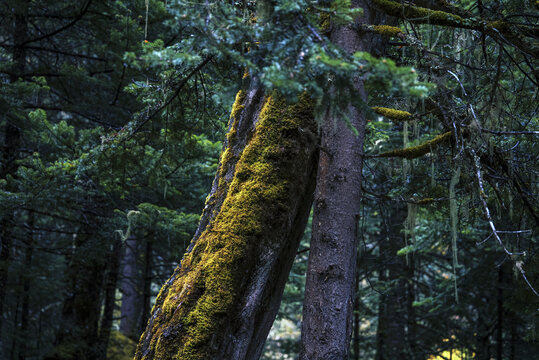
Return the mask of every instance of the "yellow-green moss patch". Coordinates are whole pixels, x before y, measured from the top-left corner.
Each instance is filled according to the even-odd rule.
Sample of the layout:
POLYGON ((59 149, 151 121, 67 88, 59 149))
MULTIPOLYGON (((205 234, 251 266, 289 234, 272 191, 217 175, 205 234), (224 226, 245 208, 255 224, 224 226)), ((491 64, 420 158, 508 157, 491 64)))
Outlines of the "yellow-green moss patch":
POLYGON ((431 152, 435 147, 451 138, 451 132, 447 132, 437 136, 433 139, 419 145, 401 149, 394 150, 382 153, 377 156, 380 157, 399 157, 408 159, 412 159, 420 157, 426 154, 431 152))
POLYGON ((416 201, 417 206, 418 205, 427 205, 435 201, 433 198, 423 198, 416 201))
POLYGON ((388 118, 394 121, 404 121, 409 120, 412 116, 412 114, 406 111, 398 110, 389 108, 381 107, 373 107, 372 110, 374 111, 378 114, 388 118))
POLYGON ((418 23, 428 23, 436 25, 449 26, 467 28, 472 28, 472 25, 468 21, 457 15, 442 11, 434 10, 396 1, 386 0, 374 0, 372 1, 385 12, 390 15, 401 18, 404 17, 411 21, 418 23))
MULTIPOLYGON (((160 294, 165 299, 157 299, 161 306, 155 310, 151 322, 149 351, 154 359, 164 359, 200 360, 212 358, 216 350, 213 344, 224 334, 222 329, 230 322, 230 314, 235 308, 246 285, 255 260, 254 254, 261 241, 274 241, 275 232, 285 221, 284 217, 291 205, 290 183, 297 181, 295 174, 291 169, 303 151, 298 139, 303 129, 308 128, 314 131, 311 103, 304 95, 296 105, 289 105, 281 97, 274 95, 265 99, 255 131, 239 158, 224 201, 219 212, 209 227, 201 234, 193 248, 182 260, 182 267, 173 278, 167 292, 160 294)), ((239 93, 231 117, 236 119, 243 99, 239 93)), ((146 355, 140 354, 138 358, 145 359, 146 355)), ((229 157, 224 150, 223 158, 229 157)))
POLYGON ((372 28, 373 31, 380 34, 384 36, 393 37, 395 37, 404 32, 398 27, 391 26, 387 25, 373 25, 372 28))
POLYGON ((118 331, 112 331, 110 336, 109 343, 107 350, 107 360, 132 360, 135 353, 136 345, 135 341, 134 341, 118 331))

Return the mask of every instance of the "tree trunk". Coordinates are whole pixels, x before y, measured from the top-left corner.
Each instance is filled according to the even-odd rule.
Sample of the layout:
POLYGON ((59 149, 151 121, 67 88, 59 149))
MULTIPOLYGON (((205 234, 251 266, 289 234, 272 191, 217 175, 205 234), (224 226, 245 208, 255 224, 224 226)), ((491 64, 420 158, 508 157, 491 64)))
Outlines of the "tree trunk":
POLYGON ((116 287, 119 273, 119 260, 121 256, 122 242, 116 235, 110 252, 108 264, 108 272, 106 278, 103 315, 99 332, 99 342, 98 340, 99 358, 102 360, 106 360, 106 354, 112 326, 113 322, 113 315, 115 304, 116 287))
MULTIPOLYGON (((22 276, 23 284, 23 290, 22 311, 21 316, 20 339, 19 353, 18 356, 19 360, 24 360, 26 357, 27 342, 30 342, 29 335, 30 301, 30 294, 32 274, 32 262, 34 246, 34 243, 31 232, 29 235, 29 243, 25 249, 25 256, 24 265, 25 271, 22 276)), ((30 214, 30 229, 33 229, 33 214, 30 214)))
POLYGON ((381 280, 388 282, 389 288, 380 296, 377 335, 377 341, 376 360, 394 359, 396 355, 400 359, 407 359, 406 350, 406 339, 405 335, 407 306, 408 298, 405 277, 407 273, 406 269, 405 258, 397 255, 397 251, 406 245, 402 231, 406 215, 406 208, 401 205, 392 204, 393 208, 387 210, 383 209, 379 212, 383 215, 382 235, 379 244, 381 264, 381 273, 385 273, 381 280))
MULTIPOLYGON (((356 235, 360 210, 363 142, 365 131, 365 114, 351 104, 347 110, 350 123, 359 132, 356 137, 342 119, 326 116, 322 128, 322 146, 324 150, 320 155, 313 219, 313 228, 306 282, 300 355, 300 359, 308 360, 323 359, 347 359, 351 336, 357 249, 356 235)), ((351 53, 358 51, 370 51, 370 36, 360 36, 354 25, 338 26, 331 34, 331 40, 351 53)), ((361 22, 371 24, 371 19, 368 1, 352 1, 352 6, 364 8, 361 22)), ((366 94, 361 80, 355 78, 355 89, 365 102, 366 94)))
MULTIPOLYGON (((13 65, 9 79, 11 83, 15 83, 24 72, 26 59, 26 50, 22 44, 26 41, 28 24, 28 0, 22 0, 13 8, 14 26, 12 35, 14 45, 12 54, 13 60, 13 65)), ((3 309, 5 300, 9 266, 11 256, 12 236, 11 231, 14 219, 13 213, 0 214, 0 358, 2 354, 2 341, 3 309)), ((18 157, 21 139, 21 134, 14 117, 8 116, 3 130, 4 134, 4 140, 2 145, 0 162, 0 179, 7 180, 8 176, 13 176, 17 173, 18 165, 16 161, 18 157)), ((9 182, 6 188, 9 191, 16 191, 9 182)))
POLYGON ((503 300, 504 272, 504 268, 503 264, 499 266, 498 275, 498 279, 497 286, 498 284, 497 295, 497 315, 496 338, 496 360, 503 360, 503 333, 504 319, 503 300))
POLYGON ((126 242, 122 273, 121 288, 122 295, 120 331, 125 335, 130 338, 138 340, 137 326, 140 310, 140 300, 139 281, 137 261, 137 255, 139 251, 139 241, 136 237, 132 236, 126 240, 126 242))
POLYGON ((282 294, 311 206, 317 158, 316 129, 312 114, 311 101, 304 95, 297 104, 288 105, 282 97, 274 93, 268 97, 253 78, 250 90, 239 92, 233 107, 229 129, 218 171, 197 232, 181 264, 160 291, 146 330, 139 343, 135 359, 180 359, 184 360, 201 359, 256 359, 260 356, 264 342, 277 312, 282 294))
MULTIPOLYGON (((353 335, 353 360, 359 360, 360 356, 360 332, 359 334, 360 326, 360 318, 359 313, 360 309, 359 288, 359 272, 360 271, 356 270, 355 286, 354 290, 355 290, 354 298, 353 335)), ((360 269, 359 261, 355 268, 360 269)))
POLYGON ((143 333, 149 317, 151 308, 150 307, 151 296, 152 272, 152 252, 153 242, 155 237, 155 233, 152 233, 150 237, 149 235, 146 240, 146 249, 144 255, 143 299, 142 303, 141 320, 139 324, 138 335, 143 333))
POLYGON ((95 239, 91 239, 92 235, 83 233, 76 236, 74 242, 74 248, 66 274, 67 294, 62 306, 62 316, 54 347, 50 353, 45 356, 44 360, 93 360, 99 357, 98 335, 98 323, 100 315, 101 297, 104 273, 104 263, 98 250, 103 244, 97 244, 95 239))

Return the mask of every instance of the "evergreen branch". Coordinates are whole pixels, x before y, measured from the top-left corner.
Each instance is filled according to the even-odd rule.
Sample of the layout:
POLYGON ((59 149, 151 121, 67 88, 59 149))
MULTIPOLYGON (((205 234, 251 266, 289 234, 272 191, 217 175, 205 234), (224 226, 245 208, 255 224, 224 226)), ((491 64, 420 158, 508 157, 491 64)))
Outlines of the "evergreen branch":
POLYGON ((131 139, 147 122, 157 115, 170 104, 173 100, 175 98, 179 95, 179 93, 187 83, 191 77, 195 75, 199 71, 208 63, 214 58, 211 55, 207 57, 198 65, 186 76, 181 80, 176 89, 173 95, 164 103, 155 110, 136 126, 135 128, 127 138, 127 140, 131 139))
POLYGON ((25 45, 29 43, 36 42, 53 36, 57 34, 66 30, 74 25, 80 20, 83 18, 83 17, 87 12, 92 2, 92 0, 88 0, 84 7, 81 11, 72 21, 65 25, 47 34, 41 36, 37 38, 31 39, 24 42, 20 45, 25 45))
POLYGON ((417 158, 431 152, 435 147, 444 142, 450 139, 452 135, 450 131, 446 132, 437 136, 433 139, 419 145, 406 148, 399 149, 393 150, 376 155, 373 157, 396 157, 405 158, 409 160, 417 158))
POLYGON ((495 20, 489 21, 480 18, 466 19, 450 12, 435 10, 390 0, 372 0, 378 7, 387 14, 393 16, 404 19, 413 23, 422 24, 430 24, 464 29, 475 30, 491 36, 497 40, 504 40, 510 43, 523 52, 535 57, 539 57, 539 50, 535 47, 533 43, 529 43, 523 37, 533 37, 537 30, 536 26, 531 26, 511 24, 503 20, 495 20))

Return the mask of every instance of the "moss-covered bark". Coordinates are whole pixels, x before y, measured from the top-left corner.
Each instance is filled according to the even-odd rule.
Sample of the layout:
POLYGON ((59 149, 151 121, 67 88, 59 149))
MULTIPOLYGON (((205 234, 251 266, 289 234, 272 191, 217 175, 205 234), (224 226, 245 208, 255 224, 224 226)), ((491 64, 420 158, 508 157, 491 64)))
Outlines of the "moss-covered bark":
POLYGON ((467 29, 480 31, 496 39, 504 42, 508 41, 522 51, 535 57, 539 57, 539 49, 534 38, 536 30, 533 27, 524 25, 514 25, 500 19, 489 20, 485 19, 466 17, 460 11, 457 15, 457 8, 450 6, 440 7, 445 10, 436 10, 419 6, 406 2, 391 0, 373 0, 373 3, 381 10, 389 15, 415 23, 422 24, 429 24, 467 29))
POLYGON ((437 136, 431 140, 419 145, 406 148, 399 149, 393 150, 379 154, 378 157, 397 157, 409 159, 412 159, 420 157, 430 152, 439 145, 449 140, 452 136, 451 132, 447 132, 437 136))
POLYGON ((212 192, 208 198, 201 226, 181 264, 160 291, 146 330, 140 340, 135 359, 183 359, 254 359, 258 357, 277 310, 282 292, 311 205, 316 165, 316 141, 312 134, 316 131, 310 101, 304 96, 297 104, 289 105, 279 95, 264 96, 258 88, 238 94, 232 113, 229 131, 212 192))
POLYGON ((389 108, 381 107, 372 107, 373 111, 378 114, 388 118, 394 121, 399 122, 409 120, 412 118, 412 114, 406 111, 398 110, 389 108))

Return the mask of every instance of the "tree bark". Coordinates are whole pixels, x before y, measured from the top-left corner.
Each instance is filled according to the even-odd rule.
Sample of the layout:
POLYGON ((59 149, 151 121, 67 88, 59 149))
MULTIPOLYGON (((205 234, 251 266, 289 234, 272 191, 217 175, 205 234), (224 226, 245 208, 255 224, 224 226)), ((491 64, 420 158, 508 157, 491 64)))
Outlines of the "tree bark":
MULTIPOLYGON (((13 9, 14 26, 12 35, 14 44, 12 56, 13 60, 12 72, 9 79, 11 84, 15 83, 24 72, 26 59, 26 51, 23 44, 26 40, 28 31, 28 0, 21 0, 13 9)), ((0 358, 2 350, 2 339, 3 311, 6 293, 9 266, 11 258, 12 234, 11 234, 14 218, 13 213, 0 214, 0 358)), ((18 165, 16 161, 19 155, 21 136, 20 130, 16 121, 13 117, 8 116, 3 130, 4 138, 1 151, 0 166, 0 179, 7 179, 14 176, 17 173, 18 165)), ((16 191, 8 180, 7 191, 16 191)))
MULTIPOLYGON (((356 235, 360 210, 363 142, 365 131, 365 114, 351 104, 347 110, 351 125, 357 129, 359 135, 355 136, 343 120, 327 115, 322 126, 322 146, 324 150, 320 156, 313 219, 313 231, 311 240, 309 261, 306 281, 301 344, 300 349, 300 359, 308 360, 323 359, 347 359, 351 336, 357 249, 356 235)), ((335 27, 330 36, 332 41, 351 53, 358 51, 369 51, 371 47, 371 35, 360 36, 353 25, 335 27)), ((357 22, 372 24, 369 1, 352 1, 352 6, 364 8, 362 18, 357 22)), ((355 79, 355 89, 365 102, 366 94, 361 80, 355 79)))
POLYGON ((387 210, 381 209, 380 213, 384 215, 384 222, 382 226, 382 235, 379 244, 381 263, 381 278, 389 283, 389 288, 380 296, 377 335, 377 341, 376 360, 382 360, 393 359, 396 355, 400 359, 407 359, 405 329, 408 298, 405 279, 407 272, 404 256, 397 256, 398 250, 406 245, 402 231, 406 215, 406 208, 401 205, 393 205, 392 209, 387 210))
POLYGON ((238 93, 232 112, 229 130, 212 190, 210 194, 197 232, 181 264, 160 291, 146 330, 139 343, 135 359, 180 359, 184 360, 201 359, 256 359, 260 356, 265 339, 277 312, 282 294, 311 206, 317 159, 316 126, 313 120, 311 101, 304 95, 297 104, 289 105, 277 94, 266 95, 254 78, 249 89, 238 93))
POLYGON ((155 237, 155 233, 150 234, 152 235, 146 238, 146 249, 144 255, 144 262, 143 295, 142 303, 141 320, 139 324, 138 334, 143 333, 149 317, 151 308, 150 307, 151 296, 152 272, 152 254, 153 242, 155 237))
MULTIPOLYGON (((22 274, 23 294, 21 319, 20 334, 20 344, 18 354, 19 360, 23 360, 26 358, 27 342, 30 341, 29 336, 30 301, 30 294, 32 274, 32 265, 34 246, 34 241, 31 229, 28 235, 29 241, 25 250, 25 256, 24 263, 25 273, 22 274)), ((34 224, 32 212, 29 215, 29 228, 32 229, 34 224)))
POLYGON ((497 292, 497 315, 496 338, 496 360, 503 360, 503 337, 504 315, 503 302, 504 272, 504 268, 503 264, 499 266, 498 275, 498 279, 497 283, 498 287, 497 292))
POLYGON ((121 308, 121 314, 120 331, 129 338, 138 339, 137 326, 140 310, 140 298, 139 281, 137 261, 137 255, 139 251, 139 241, 136 237, 132 236, 126 240, 126 243, 123 264, 121 286, 122 297, 121 308))
POLYGON ((99 359, 106 360, 107 356, 106 355, 113 322, 113 314, 115 306, 115 299, 119 269, 119 260, 121 256, 122 242, 117 236, 113 241, 113 245, 109 255, 108 268, 106 279, 104 301, 104 307, 103 314, 99 331, 99 342, 98 340, 99 359))
POLYGON ((105 245, 95 243, 97 239, 91 239, 92 234, 78 234, 74 240, 74 247, 66 274, 66 285, 67 293, 62 305, 62 316, 54 347, 43 359, 48 360, 93 360, 99 358, 98 333, 98 325, 100 314, 101 299, 105 265, 100 253, 96 250, 105 245))

